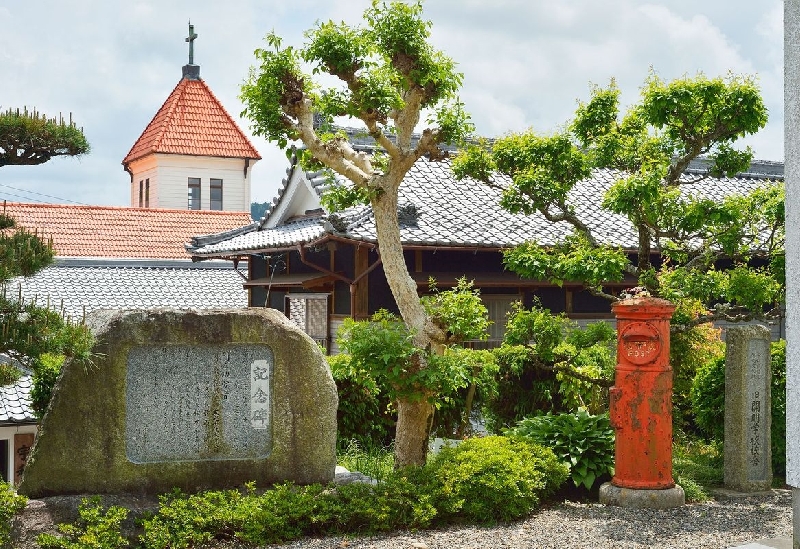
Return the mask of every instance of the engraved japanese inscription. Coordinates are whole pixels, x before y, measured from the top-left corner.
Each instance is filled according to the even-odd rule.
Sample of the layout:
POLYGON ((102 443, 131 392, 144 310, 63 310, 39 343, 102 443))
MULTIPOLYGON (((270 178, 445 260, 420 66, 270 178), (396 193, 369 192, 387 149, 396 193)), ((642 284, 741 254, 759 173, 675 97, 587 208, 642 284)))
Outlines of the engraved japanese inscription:
POLYGON ((746 432, 748 479, 753 480, 763 480, 770 474, 768 469, 771 465, 766 458, 766 450, 770 444, 769 435, 766 424, 766 414, 770 414, 767 399, 767 385, 765 373, 769 367, 769 342, 765 340, 753 339, 748 342, 747 355, 746 394, 746 432))
POLYGON ((269 346, 256 344, 228 344, 224 345, 169 345, 132 347, 128 354, 126 384, 126 456, 133 463, 238 459, 258 459, 268 457, 271 449, 271 389, 273 354, 269 346))

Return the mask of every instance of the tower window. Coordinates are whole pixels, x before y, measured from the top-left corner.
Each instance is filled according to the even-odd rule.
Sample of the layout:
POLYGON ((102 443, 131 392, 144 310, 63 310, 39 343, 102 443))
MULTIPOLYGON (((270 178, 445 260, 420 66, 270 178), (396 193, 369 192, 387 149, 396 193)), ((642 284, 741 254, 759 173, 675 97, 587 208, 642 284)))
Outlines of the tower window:
POLYGON ((210 181, 210 210, 223 210, 223 180, 211 178, 210 181))
POLYGON ((200 178, 189 177, 188 180, 188 209, 193 210, 201 210, 201 195, 200 178))
POLYGON ((150 207, 149 202, 149 179, 148 177, 145 181, 145 187, 144 200, 145 208, 149 208, 150 207))
POLYGON ((144 181, 140 180, 139 185, 139 192, 138 205, 140 208, 143 207, 143 182, 144 181))

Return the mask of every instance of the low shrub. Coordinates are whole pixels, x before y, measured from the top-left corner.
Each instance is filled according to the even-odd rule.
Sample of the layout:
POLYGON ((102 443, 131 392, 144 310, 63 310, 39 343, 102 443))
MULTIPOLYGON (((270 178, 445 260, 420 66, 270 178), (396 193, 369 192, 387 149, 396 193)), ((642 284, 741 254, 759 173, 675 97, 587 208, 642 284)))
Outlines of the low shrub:
MULTIPOLYGON (((725 394, 725 359, 721 357, 706 363, 698 371, 693 381, 690 396, 696 423, 710 439, 719 442, 724 442, 725 394)), ((771 369, 772 373, 771 390, 772 407, 771 412, 771 437, 772 465, 774 475, 781 477, 785 475, 786 468, 785 457, 786 389, 786 341, 782 340, 771 344, 771 369)))
MULTIPOLYGON (((523 438, 493 437, 466 440, 457 447, 444 449, 424 467, 393 470, 377 485, 358 483, 336 486, 280 484, 261 492, 251 483, 242 490, 212 491, 190 495, 177 492, 161 497, 159 511, 142 522, 144 533, 139 538, 141 546, 150 549, 183 549, 206 544, 214 540, 235 540, 259 546, 290 541, 301 537, 425 528, 457 522, 488 523, 518 519, 533 511, 543 498, 553 493, 567 478, 568 470, 550 450, 523 438)), ((118 532, 122 518, 113 507, 104 514, 98 504, 84 503, 81 510, 81 520, 73 526, 63 526, 62 536, 40 537, 41 546, 56 549, 117 549, 125 544, 118 532)))
POLYGON ((338 439, 346 445, 355 439, 362 447, 387 446, 394 437, 395 418, 387 391, 378 384, 370 372, 362 367, 357 367, 347 353, 327 357, 337 389, 339 401, 337 412, 338 439))
POLYGON ((43 549, 119 549, 127 547, 130 543, 121 535, 121 524, 127 518, 128 510, 117 506, 112 506, 104 510, 98 497, 83 499, 79 507, 79 520, 74 524, 61 524, 57 527, 61 535, 41 534, 37 537, 37 542, 43 549))
POLYGON ((0 480, 0 548, 11 547, 11 541, 10 537, 11 531, 11 522, 14 516, 25 508, 27 501, 26 497, 18 495, 10 485, 0 480))
POLYGON ((683 487, 686 494, 686 500, 690 502, 698 502, 710 499, 707 488, 721 485, 723 481, 723 458, 722 445, 716 442, 706 443, 696 439, 690 439, 681 433, 676 433, 673 449, 673 476, 676 482, 683 487))
POLYGON ((514 520, 527 515, 539 505, 540 500, 556 491, 568 477, 568 468, 559 461, 551 450, 521 438, 500 436, 469 439, 454 447, 444 447, 428 464, 434 484, 432 493, 442 517, 457 518, 479 523, 514 520))
POLYGON ((524 437, 552 449, 556 456, 569 468, 571 478, 575 486, 583 486, 589 491, 598 479, 614 473, 614 432, 611 427, 608 414, 592 415, 581 408, 577 413, 548 414, 526 418, 520 421, 516 427, 507 432, 511 434, 524 437))

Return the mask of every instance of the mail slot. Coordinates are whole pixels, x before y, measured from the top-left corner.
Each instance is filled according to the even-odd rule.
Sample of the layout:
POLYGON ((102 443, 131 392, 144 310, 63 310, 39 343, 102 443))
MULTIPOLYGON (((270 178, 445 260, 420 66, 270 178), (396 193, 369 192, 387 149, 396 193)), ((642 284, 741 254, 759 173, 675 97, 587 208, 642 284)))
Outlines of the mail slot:
POLYGON ((672 474, 672 372, 669 360, 669 322, 675 308, 669 301, 648 297, 639 297, 616 302, 612 308, 617 320, 618 345, 614 387, 610 388, 610 418, 616 433, 615 454, 615 473, 611 484, 624 488, 645 489, 665 489, 675 486, 672 474))

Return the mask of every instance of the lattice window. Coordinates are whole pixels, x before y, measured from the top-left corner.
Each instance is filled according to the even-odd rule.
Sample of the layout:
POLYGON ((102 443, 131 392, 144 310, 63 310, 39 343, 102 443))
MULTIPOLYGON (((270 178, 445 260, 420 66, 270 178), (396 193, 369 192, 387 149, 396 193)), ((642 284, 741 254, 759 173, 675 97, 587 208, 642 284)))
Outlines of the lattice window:
POLYGON ((329 327, 328 308, 329 294, 290 294, 286 296, 287 302, 286 309, 288 317, 292 321, 313 339, 328 349, 329 327))

